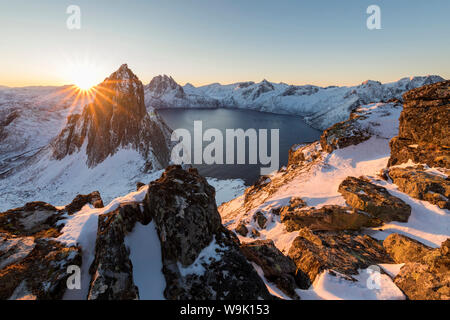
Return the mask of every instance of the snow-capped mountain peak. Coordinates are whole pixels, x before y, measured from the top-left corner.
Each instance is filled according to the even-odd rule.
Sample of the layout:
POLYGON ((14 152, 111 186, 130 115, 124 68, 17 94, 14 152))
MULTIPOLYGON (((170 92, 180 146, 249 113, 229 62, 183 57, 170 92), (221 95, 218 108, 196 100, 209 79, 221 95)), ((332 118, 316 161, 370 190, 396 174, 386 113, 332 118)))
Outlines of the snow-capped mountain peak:
POLYGON ((258 83, 250 82, 241 82, 225 85, 217 83, 196 87, 189 85, 175 89, 167 90, 167 85, 158 91, 154 85, 145 87, 146 104, 147 108, 208 108, 215 107, 248 109, 281 114, 292 114, 304 116, 306 121, 312 126, 321 129, 325 129, 333 124, 347 119, 351 111, 364 104, 388 101, 392 99, 401 99, 401 95, 407 91, 426 84, 430 84, 445 80, 439 76, 419 76, 408 78, 403 78, 395 82, 382 84, 380 81, 368 80, 356 86, 345 86, 339 87, 335 86, 323 87, 311 85, 290 85, 283 83, 274 83, 265 79, 258 83), (183 90, 185 95, 178 93, 183 90))
MULTIPOLYGON (((98 189, 103 192, 112 187, 107 185, 113 181, 115 185, 122 183, 125 188, 137 177, 168 166, 170 155, 170 140, 171 130, 157 114, 147 112, 144 102, 144 92, 143 85, 136 75, 124 64, 101 83, 92 89, 94 99, 80 111, 69 114, 66 121, 61 118, 53 125, 61 130, 53 135, 53 139, 33 155, 0 176, 0 186, 7 185, 17 186, 18 191, 11 187, 8 189, 13 198, 12 203, 27 201, 17 198, 17 192, 21 193, 22 187, 32 191, 37 180, 41 184, 40 195, 41 199, 46 198, 46 193, 51 194, 53 190, 59 190, 62 202, 73 196, 73 189, 98 189)), ((31 191, 24 199, 34 195, 31 191)), ((13 125, 18 120, 12 120, 13 125)), ((31 122, 28 126, 36 125, 31 122)), ((10 197, 5 193, 4 198, 10 197)))

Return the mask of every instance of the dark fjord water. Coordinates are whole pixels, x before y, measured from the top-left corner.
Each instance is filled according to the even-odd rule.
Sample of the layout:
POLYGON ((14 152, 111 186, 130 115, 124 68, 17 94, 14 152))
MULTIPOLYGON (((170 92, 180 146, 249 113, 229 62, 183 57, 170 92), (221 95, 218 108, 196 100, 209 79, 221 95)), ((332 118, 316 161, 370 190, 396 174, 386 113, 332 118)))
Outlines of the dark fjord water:
MULTIPOLYGON (((268 129, 268 140, 270 141, 270 129, 279 129, 279 153, 280 167, 287 164, 288 160, 288 151, 295 144, 315 141, 319 139, 321 131, 312 128, 305 123, 301 117, 290 115, 281 115, 247 110, 231 109, 165 109, 157 110, 169 126, 174 130, 178 128, 188 129, 193 140, 194 121, 201 120, 203 127, 203 132, 210 128, 214 128, 218 129, 223 133, 224 143, 226 139, 225 132, 226 129, 236 129, 240 128, 246 130, 252 128, 257 130, 262 129, 268 129)), ((241 178, 248 184, 254 183, 260 176, 260 165, 258 160, 258 165, 240 164, 232 164, 194 165, 203 176, 214 177, 220 179, 241 178)), ((211 142, 203 142, 204 147, 211 142)), ((246 153, 248 153, 248 142, 247 140, 246 153)), ((225 145, 224 147, 224 158, 226 153, 225 145)), ((270 155, 270 143, 268 149, 270 155)))

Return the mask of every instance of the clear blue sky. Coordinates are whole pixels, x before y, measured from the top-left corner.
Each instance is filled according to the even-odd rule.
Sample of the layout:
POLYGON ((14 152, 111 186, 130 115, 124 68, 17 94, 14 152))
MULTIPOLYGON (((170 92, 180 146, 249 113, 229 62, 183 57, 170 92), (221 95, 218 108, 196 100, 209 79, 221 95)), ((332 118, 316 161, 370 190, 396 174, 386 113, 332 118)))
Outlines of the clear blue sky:
POLYGON ((450 0, 415 1, 411 0, 331 0, 327 1, 277 0, 187 0, 67 1, 63 0, 45 1, 0 0, 0 85, 18 86, 44 84, 68 84, 73 80, 67 66, 87 59, 92 66, 92 76, 100 82, 125 61, 145 84, 154 76, 163 73, 173 76, 180 84, 190 82, 196 85, 214 82, 228 83, 247 80, 259 81, 265 78, 271 81, 297 84, 340 85, 356 84, 367 79, 393 81, 405 76, 435 74, 450 78, 450 0), (367 30, 366 25, 366 9, 372 3, 381 7, 382 30, 367 30), (81 7, 81 30, 68 30, 66 9, 71 3, 81 7))

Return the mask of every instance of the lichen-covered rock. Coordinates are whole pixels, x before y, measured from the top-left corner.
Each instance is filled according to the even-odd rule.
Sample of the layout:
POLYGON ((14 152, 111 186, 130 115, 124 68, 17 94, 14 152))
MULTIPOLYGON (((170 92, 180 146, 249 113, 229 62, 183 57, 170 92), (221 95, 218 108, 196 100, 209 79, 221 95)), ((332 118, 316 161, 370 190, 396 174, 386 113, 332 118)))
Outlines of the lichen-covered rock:
POLYGON ((127 233, 131 232, 136 222, 145 220, 139 203, 128 203, 122 205, 114 211, 99 216, 97 237, 95 251, 95 258, 90 268, 90 273, 92 277, 89 290, 88 299, 93 300, 118 300, 139 299, 138 289, 134 283, 132 269, 132 264, 129 258, 129 252, 125 245, 124 240, 127 233))
POLYGON ((195 169, 184 170, 179 166, 169 166, 159 180, 151 182, 144 202, 145 210, 148 211, 154 222, 160 239, 163 261, 163 271, 166 281, 165 297, 170 299, 272 299, 263 282, 241 252, 239 248, 239 241, 235 235, 222 226, 215 200, 215 191, 195 169))
POLYGON ((236 233, 240 235, 245 237, 245 235, 246 237, 249 231, 245 224, 241 222, 235 229, 236 233))
POLYGON ((431 250, 416 262, 409 262, 404 265, 394 279, 394 283, 402 290, 409 299, 416 300, 450 300, 450 239, 447 239, 441 246, 441 248, 431 250))
POLYGON ((318 209, 312 208, 306 208, 294 210, 290 212, 282 211, 281 216, 281 220, 285 225, 288 232, 299 230, 305 227, 307 227, 312 230, 332 231, 333 230, 358 230, 364 227, 374 227, 379 226, 383 223, 380 219, 374 218, 365 212, 348 207, 343 207, 336 205, 326 205, 318 209))
POLYGON ((10 234, 20 236, 49 237, 57 237, 64 224, 58 224, 59 220, 63 219, 64 212, 47 203, 35 201, 25 204, 25 206, 13 209, 0 213, 0 232, 10 233, 10 234))
POLYGON ((447 80, 408 91, 403 95, 404 107, 399 120, 399 135, 390 141, 391 155, 388 166, 390 166, 406 163, 410 160, 416 163, 429 165, 431 167, 439 167, 450 168, 450 81, 447 80))
POLYGON ((67 269, 69 265, 81 266, 81 248, 75 246, 69 247, 57 241, 51 239, 59 236, 64 225, 61 221, 65 212, 45 202, 31 202, 22 207, 13 209, 0 213, 0 300, 5 299, 61 299, 67 289, 66 282, 69 275, 67 269))
POLYGON ((295 263, 299 270, 308 276, 310 285, 323 270, 331 269, 346 275, 357 275, 359 269, 364 269, 372 265, 383 263, 393 263, 393 261, 379 242, 367 235, 360 235, 350 232, 339 231, 337 232, 326 231, 322 232, 318 231, 313 232, 307 228, 304 228, 299 231, 299 236, 295 238, 289 250, 288 255, 295 263))
POLYGON ((347 177, 340 185, 338 189, 346 201, 348 205, 354 208, 368 213, 374 218, 380 219, 384 222, 396 221, 407 222, 411 212, 411 207, 400 199, 391 195, 384 187, 378 186, 364 179, 353 177, 347 177))
POLYGON ((245 203, 249 201, 251 198, 253 194, 255 194, 266 186, 271 182, 271 179, 267 176, 261 176, 254 184, 245 190, 244 197, 244 201, 245 203))
POLYGON ((370 131, 367 127, 360 126, 356 117, 355 119, 351 119, 337 123, 325 130, 321 136, 320 141, 323 150, 330 153, 334 150, 343 148, 347 147, 351 145, 356 145, 365 141, 369 139, 372 135, 370 131))
POLYGON ((94 191, 89 194, 85 195, 81 194, 79 194, 74 198, 70 204, 65 206, 64 210, 68 212, 70 215, 80 210, 84 205, 89 204, 90 204, 96 208, 102 208, 104 205, 101 197, 99 192, 98 191, 94 191))
POLYGON ((442 176, 427 172, 422 166, 416 166, 414 167, 408 167, 404 168, 398 167, 393 167, 388 169, 387 174, 398 187, 400 191, 406 193, 415 198, 427 201, 438 206, 442 209, 450 209, 450 179, 442 176))
POLYGON ((241 244, 241 250, 248 260, 258 265, 262 269, 266 279, 277 285, 277 287, 290 297, 296 299, 300 299, 295 291, 298 286, 305 289, 307 288, 305 284, 305 274, 301 278, 301 273, 297 274, 295 263, 276 248, 272 240, 256 240, 256 241, 244 243, 241 244))
POLYGON ((254 215, 253 219, 256 221, 260 229, 264 229, 266 225, 267 221, 267 219, 264 214, 260 211, 257 211, 254 215))
POLYGON ((50 299, 61 299, 66 291, 66 282, 69 275, 67 271, 68 266, 73 265, 81 266, 81 252, 79 247, 67 247, 56 241, 46 239, 30 237, 19 237, 4 233, 0 233, 0 300, 9 299, 22 299, 37 300, 50 299))
POLYGON ((389 235, 383 242, 383 246, 396 263, 417 262, 422 261, 423 257, 431 252, 432 248, 425 245, 418 241, 403 235, 394 233, 389 235))

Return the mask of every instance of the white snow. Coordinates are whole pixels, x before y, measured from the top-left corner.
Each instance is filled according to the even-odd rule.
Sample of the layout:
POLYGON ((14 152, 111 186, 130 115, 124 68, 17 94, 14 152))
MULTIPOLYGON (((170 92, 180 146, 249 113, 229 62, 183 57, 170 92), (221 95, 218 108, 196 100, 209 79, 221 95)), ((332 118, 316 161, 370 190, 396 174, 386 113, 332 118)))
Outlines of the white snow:
POLYGON ((258 83, 250 82, 242 82, 225 85, 216 83, 198 87, 188 84, 183 87, 184 94, 180 94, 181 88, 172 78, 160 76, 158 81, 162 85, 155 87, 145 86, 145 101, 147 108, 206 108, 217 107, 250 109, 265 112, 306 116, 305 120, 315 128, 325 129, 337 122, 347 119, 351 110, 362 104, 385 101, 394 98, 400 98, 403 93, 411 89, 427 84, 445 80, 438 76, 430 76, 403 78, 395 82, 383 84, 376 81, 366 81, 359 85, 348 87, 321 87, 309 85, 293 86, 283 83, 272 83, 265 80, 258 83), (162 86, 167 88, 162 92, 158 91, 162 86))
POLYGON ((310 289, 306 290, 297 289, 296 291, 303 300, 404 300, 405 296, 397 286, 393 282, 390 277, 384 274, 371 272, 371 269, 359 270, 359 274, 352 277, 355 281, 350 280, 348 276, 342 275, 336 272, 331 272, 327 270, 318 275, 310 289))
POLYGON ((164 290, 166 286, 165 278, 162 272, 162 264, 161 247, 154 222, 152 222, 145 226, 138 222, 131 233, 125 237, 125 243, 130 249, 130 257, 133 267, 133 274, 134 282, 139 290, 139 296, 141 300, 164 300, 164 290))
POLYGON ((400 263, 402 264, 379 264, 380 267, 393 279, 395 278, 400 271, 400 270, 404 265, 404 263, 400 263))

